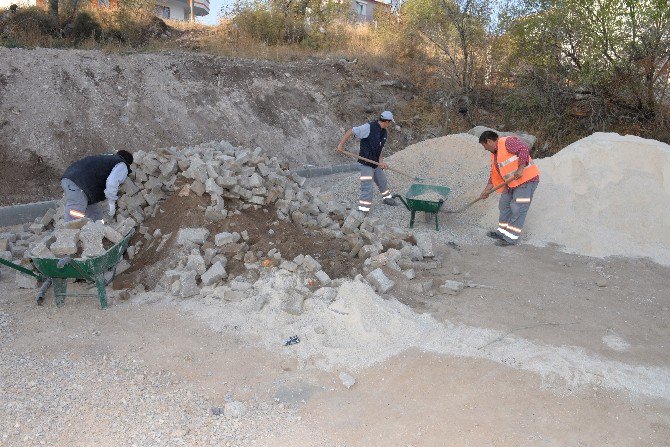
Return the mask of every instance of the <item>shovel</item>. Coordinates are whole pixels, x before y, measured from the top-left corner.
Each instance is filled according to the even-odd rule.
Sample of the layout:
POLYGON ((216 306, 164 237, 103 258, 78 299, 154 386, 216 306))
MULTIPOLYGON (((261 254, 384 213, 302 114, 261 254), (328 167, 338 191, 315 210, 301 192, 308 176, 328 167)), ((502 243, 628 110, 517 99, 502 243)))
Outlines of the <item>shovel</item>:
MULTIPOLYGON (((342 153, 346 155, 366 162, 371 163, 377 166, 381 166, 381 164, 372 160, 347 151, 337 151, 338 153, 342 153)), ((424 182, 431 179, 427 179, 411 176, 411 175, 397 169, 390 167, 386 168, 391 171, 395 172, 408 178, 414 181, 420 182, 424 182)))
MULTIPOLYGON (((464 206, 456 210, 444 210, 441 212, 448 213, 459 213, 464 211, 476 203, 481 200, 484 200, 480 197, 478 197, 478 198, 470 202, 464 206)), ((506 182, 502 183, 491 190, 491 194, 492 193, 498 190, 507 185, 515 179, 513 178, 512 178, 506 182)))

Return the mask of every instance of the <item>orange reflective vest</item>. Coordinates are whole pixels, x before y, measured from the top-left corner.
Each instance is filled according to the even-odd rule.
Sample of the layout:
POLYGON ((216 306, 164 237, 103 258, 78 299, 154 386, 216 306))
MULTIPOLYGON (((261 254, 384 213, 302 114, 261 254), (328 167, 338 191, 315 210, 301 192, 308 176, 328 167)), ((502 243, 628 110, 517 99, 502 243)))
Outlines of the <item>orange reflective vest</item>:
MULTIPOLYGON (((498 139, 497 157, 496 154, 491 153, 491 177, 494 187, 503 183, 512 177, 519 166, 518 156, 507 151, 505 143, 507 137, 502 137, 498 139), (497 159, 498 169, 495 167, 496 157, 497 159)), ((521 178, 511 181, 508 186, 514 188, 532 179, 540 174, 538 167, 534 163, 529 155, 529 164, 525 167, 521 178)), ((501 188, 497 191, 500 195, 505 188, 501 188)))

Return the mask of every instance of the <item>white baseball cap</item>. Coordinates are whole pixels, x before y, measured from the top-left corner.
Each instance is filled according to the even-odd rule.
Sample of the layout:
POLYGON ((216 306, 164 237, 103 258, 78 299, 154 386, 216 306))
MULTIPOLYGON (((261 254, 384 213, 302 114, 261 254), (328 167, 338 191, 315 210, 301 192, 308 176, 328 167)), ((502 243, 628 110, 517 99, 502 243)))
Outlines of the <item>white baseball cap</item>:
POLYGON ((390 121, 395 122, 394 119, 393 115, 391 111, 383 111, 380 116, 381 121, 382 120, 386 120, 390 121))

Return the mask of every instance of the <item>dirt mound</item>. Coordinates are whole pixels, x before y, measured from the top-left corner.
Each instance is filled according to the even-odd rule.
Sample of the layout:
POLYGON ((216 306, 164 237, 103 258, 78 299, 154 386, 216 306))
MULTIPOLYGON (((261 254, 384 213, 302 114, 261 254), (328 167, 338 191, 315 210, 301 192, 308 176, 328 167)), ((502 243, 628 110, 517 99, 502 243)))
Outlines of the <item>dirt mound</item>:
MULTIPOLYGON (((299 255, 310 255, 320 263, 323 269, 331 278, 354 277, 362 268, 362 259, 347 256, 351 248, 346 240, 339 240, 314 232, 308 232, 303 228, 290 222, 278 220, 275 205, 270 205, 256 210, 248 209, 238 214, 232 213, 238 205, 231 202, 229 216, 223 221, 214 222, 205 218, 205 209, 210 203, 209 197, 192 194, 185 196, 173 194, 160 204, 154 217, 150 217, 144 222, 146 234, 154 234, 157 230, 163 235, 170 235, 161 250, 156 250, 157 239, 133 259, 131 268, 116 278, 113 287, 117 289, 131 288, 138 284, 142 284, 149 290, 154 289, 157 283, 165 272, 176 267, 184 251, 175 243, 180 228, 206 228, 213 234, 224 232, 239 232, 246 231, 248 235, 248 250, 258 258, 265 256, 273 247, 279 250, 285 259, 292 259, 299 255)), ((242 259, 230 258, 226 269, 231 277, 244 274, 247 270, 242 259)), ((139 233, 131 240, 131 245, 136 243, 145 236, 139 233)), ((203 245, 203 249, 215 247, 210 240, 203 245)))

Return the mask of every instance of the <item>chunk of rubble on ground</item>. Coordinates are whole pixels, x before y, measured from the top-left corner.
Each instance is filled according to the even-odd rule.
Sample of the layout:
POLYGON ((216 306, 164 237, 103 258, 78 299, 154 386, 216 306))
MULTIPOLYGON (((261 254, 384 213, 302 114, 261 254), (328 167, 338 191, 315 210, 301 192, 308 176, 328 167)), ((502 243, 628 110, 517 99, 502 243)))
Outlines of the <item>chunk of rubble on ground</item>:
POLYGON ((466 285, 462 282, 451 280, 446 280, 444 284, 439 287, 441 293, 452 295, 456 295, 464 289, 466 285))
POLYGON ((209 235, 209 231, 205 228, 183 228, 179 230, 177 237, 177 244, 185 246, 196 245, 203 245, 209 235))
POLYGON ((395 285, 394 281, 387 277, 381 268, 377 268, 371 272, 366 276, 366 280, 373 285, 377 292, 381 293, 385 293, 392 289, 395 285))

